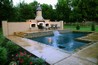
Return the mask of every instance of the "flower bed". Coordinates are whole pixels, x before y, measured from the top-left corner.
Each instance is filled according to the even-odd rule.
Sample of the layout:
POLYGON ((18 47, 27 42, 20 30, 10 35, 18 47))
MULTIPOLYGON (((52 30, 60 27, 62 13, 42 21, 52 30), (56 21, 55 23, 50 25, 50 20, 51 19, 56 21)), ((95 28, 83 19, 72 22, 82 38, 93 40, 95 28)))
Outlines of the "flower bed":
POLYGON ((44 61, 44 60, 33 55, 28 52, 22 48, 18 46, 10 41, 9 41, 5 43, 0 43, 0 65, 50 65, 48 64, 44 61), (1 63, 1 61, 2 61, 2 62, 1 63))
POLYGON ((45 61, 43 59, 35 57, 36 56, 32 56, 32 55, 27 53, 26 51, 22 52, 20 50, 20 52, 14 55, 13 54, 12 60, 9 65, 13 64, 16 65, 46 65, 45 61))

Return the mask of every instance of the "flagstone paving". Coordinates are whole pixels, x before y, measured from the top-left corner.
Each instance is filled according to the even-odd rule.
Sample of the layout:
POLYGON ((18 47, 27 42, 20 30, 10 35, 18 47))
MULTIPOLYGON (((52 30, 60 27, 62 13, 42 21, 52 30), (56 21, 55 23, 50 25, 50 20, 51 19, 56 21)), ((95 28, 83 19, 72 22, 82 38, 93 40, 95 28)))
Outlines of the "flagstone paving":
POLYGON ((91 45, 88 47, 87 47, 80 51, 74 54, 74 56, 87 60, 91 61, 92 62, 97 63, 98 61, 98 42, 96 43, 95 43, 91 45))
POLYGON ((91 62, 87 60, 82 59, 72 56, 68 58, 63 60, 62 61, 55 64, 53 65, 96 65, 96 64, 91 62))
POLYGON ((97 61, 98 55, 98 50, 97 52, 98 48, 98 43, 95 43, 91 45, 86 47, 86 48, 83 49, 78 52, 71 54, 67 53, 62 51, 57 48, 55 48, 51 46, 43 44, 41 44, 35 41, 28 39, 16 36, 7 36, 8 39, 20 46, 31 53, 37 56, 38 57, 45 59, 45 61, 51 65, 96 65, 98 60, 97 61))

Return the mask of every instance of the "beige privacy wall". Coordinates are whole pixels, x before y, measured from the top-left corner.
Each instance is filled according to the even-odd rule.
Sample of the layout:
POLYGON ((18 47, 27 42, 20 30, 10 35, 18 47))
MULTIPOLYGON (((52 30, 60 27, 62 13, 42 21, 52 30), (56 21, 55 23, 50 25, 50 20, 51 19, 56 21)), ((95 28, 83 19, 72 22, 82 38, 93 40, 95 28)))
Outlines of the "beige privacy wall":
POLYGON ((15 32, 21 32, 29 30, 29 26, 30 24, 26 22, 9 22, 8 25, 8 31, 9 35, 12 35, 14 31, 15 32))
MULTIPOLYGON (((14 32, 23 32, 31 30, 38 30, 37 23, 38 25, 37 21, 33 21, 32 19, 32 22, 12 22, 2 21, 3 34, 4 36, 13 35, 14 32), (35 27, 31 27, 31 24, 35 24, 35 27)), ((57 24, 57 26, 61 29, 63 29, 63 21, 56 22, 52 22, 52 21, 47 20, 44 22, 50 24, 48 25, 57 24)))
POLYGON ((52 22, 51 20, 50 25, 53 24, 57 24, 58 27, 60 27, 60 29, 63 29, 63 21, 56 22, 52 22))
POLYGON ((3 32, 4 36, 11 35, 13 35, 14 32, 21 32, 29 30, 29 26, 30 24, 26 22, 12 22, 2 21, 3 28, 3 32))

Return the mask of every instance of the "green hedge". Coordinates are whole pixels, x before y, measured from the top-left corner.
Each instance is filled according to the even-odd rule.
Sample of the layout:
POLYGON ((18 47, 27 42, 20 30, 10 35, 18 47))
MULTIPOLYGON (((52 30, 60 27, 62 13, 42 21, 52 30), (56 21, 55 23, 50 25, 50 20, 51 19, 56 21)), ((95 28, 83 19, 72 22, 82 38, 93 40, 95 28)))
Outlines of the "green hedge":
POLYGON ((4 65, 7 61, 7 52, 6 48, 2 47, 0 47, 0 65, 4 65))
POLYGON ((10 41, 9 40, 5 46, 6 47, 9 54, 17 53, 19 51, 20 47, 19 46, 15 44, 10 41))

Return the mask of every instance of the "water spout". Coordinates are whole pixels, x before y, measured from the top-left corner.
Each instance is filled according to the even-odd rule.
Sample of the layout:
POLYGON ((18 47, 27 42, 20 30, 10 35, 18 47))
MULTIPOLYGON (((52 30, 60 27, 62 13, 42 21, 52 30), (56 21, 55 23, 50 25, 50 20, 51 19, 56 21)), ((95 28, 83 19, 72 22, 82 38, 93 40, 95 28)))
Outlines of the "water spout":
POLYGON ((63 36, 58 32, 60 31, 53 31, 54 36, 52 37, 48 37, 48 42, 50 45, 50 42, 52 46, 56 47, 60 47, 65 48, 66 44, 67 45, 66 49, 71 49, 72 48, 74 44, 73 41, 72 32, 68 32, 63 36), (66 43, 63 43, 64 42, 66 43))
POLYGON ((54 36, 59 36, 60 35, 59 31, 53 31, 54 36))
POLYGON ((72 42, 69 43, 69 48, 72 48, 74 43, 72 42))
POLYGON ((53 41, 52 45, 55 47, 58 47, 58 43, 59 37, 61 34, 60 35, 59 31, 53 31, 54 36, 53 37, 53 41))

